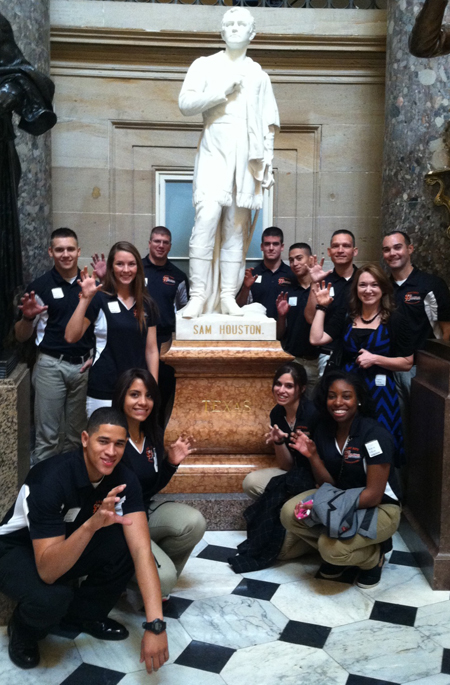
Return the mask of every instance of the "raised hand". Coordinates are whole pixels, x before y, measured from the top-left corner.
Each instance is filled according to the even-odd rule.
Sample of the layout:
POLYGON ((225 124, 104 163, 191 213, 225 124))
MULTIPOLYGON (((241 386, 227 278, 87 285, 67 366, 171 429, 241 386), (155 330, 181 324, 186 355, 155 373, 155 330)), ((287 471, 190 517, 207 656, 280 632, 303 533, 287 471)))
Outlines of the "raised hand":
POLYGON ((312 287, 317 300, 317 304, 324 306, 329 306, 334 299, 330 296, 331 283, 325 284, 325 280, 322 280, 321 284, 315 283, 312 287))
POLYGON ((286 316, 290 308, 288 301, 288 293, 281 292, 278 296, 276 300, 276 305, 278 313, 282 317, 286 316))
POLYGON ((269 432, 265 434, 265 440, 266 444, 271 445, 278 443, 288 438, 290 436, 284 432, 276 425, 270 426, 269 432))
POLYGON ((255 282, 258 276, 257 275, 253 275, 252 270, 253 272, 253 267, 245 270, 244 281, 244 286, 249 289, 250 289, 255 282))
POLYGON ((314 458, 317 454, 316 446, 313 440, 312 440, 304 433, 300 430, 298 428, 296 432, 291 434, 290 443, 290 447, 296 450, 309 459, 314 458))
POLYGON ((91 258, 92 258, 91 266, 92 266, 98 279, 103 282, 106 275, 106 263, 105 256, 102 252, 100 257, 98 253, 94 253, 91 258))
POLYGON ((361 350, 360 348, 356 362, 360 367, 365 369, 369 368, 377 363, 377 355, 375 355, 362 348, 361 350))
POLYGON ((120 500, 119 494, 126 488, 126 484, 122 484, 112 489, 103 500, 99 507, 90 519, 91 523, 96 530, 118 523, 124 525, 132 525, 132 520, 124 516, 118 515, 115 510, 115 506, 120 500))
POLYGON ((87 267, 83 267, 85 268, 80 272, 80 278, 77 282, 81 287, 81 296, 86 299, 92 299, 97 292, 102 288, 102 284, 97 285, 96 280, 96 273, 94 269, 93 275, 89 276, 87 267))
POLYGON ((318 263, 317 255, 313 255, 313 264, 309 269, 311 279, 313 283, 318 283, 324 279, 330 274, 332 273, 332 269, 327 271, 323 271, 324 257, 318 263))
POLYGON ((30 293, 25 293, 21 299, 21 303, 18 307, 22 312, 24 318, 29 319, 34 319, 35 317, 48 309, 48 306, 42 306, 37 303, 35 297, 35 292, 31 291, 30 293))
POLYGON ((171 464, 175 465, 179 465, 188 455, 192 453, 196 449, 192 446, 195 442, 194 437, 183 434, 177 438, 177 440, 168 447, 168 459, 171 464))

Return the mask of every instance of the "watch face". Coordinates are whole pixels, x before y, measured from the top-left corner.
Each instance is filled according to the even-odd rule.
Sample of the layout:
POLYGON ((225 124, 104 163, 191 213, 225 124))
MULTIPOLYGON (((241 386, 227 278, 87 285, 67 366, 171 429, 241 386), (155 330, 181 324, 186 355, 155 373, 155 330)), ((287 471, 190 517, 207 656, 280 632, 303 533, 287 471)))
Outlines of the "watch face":
POLYGON ((144 621, 142 625, 144 629, 154 633, 158 635, 159 634, 166 630, 166 624, 163 620, 159 619, 155 619, 155 620, 149 623, 148 623, 144 621))

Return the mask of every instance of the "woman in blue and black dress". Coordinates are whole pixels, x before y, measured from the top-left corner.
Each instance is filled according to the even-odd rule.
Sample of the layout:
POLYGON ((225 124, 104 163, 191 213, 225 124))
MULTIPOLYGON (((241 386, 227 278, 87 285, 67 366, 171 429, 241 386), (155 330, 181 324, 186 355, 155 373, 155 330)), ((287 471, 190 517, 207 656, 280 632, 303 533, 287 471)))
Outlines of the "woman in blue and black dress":
POLYGON ((394 371, 408 371, 413 363, 413 352, 408 339, 407 324, 401 314, 395 310, 392 285, 379 265, 369 264, 358 270, 352 282, 348 312, 338 310, 325 325, 325 312, 332 299, 330 295, 330 285, 316 284, 317 305, 315 317, 311 327, 310 340, 312 344, 322 346, 338 340, 338 345, 334 354, 337 366, 344 371, 360 374, 364 379, 370 395, 374 401, 377 420, 393 435, 396 449, 396 466, 404 462, 403 436, 399 402, 394 379, 394 371))

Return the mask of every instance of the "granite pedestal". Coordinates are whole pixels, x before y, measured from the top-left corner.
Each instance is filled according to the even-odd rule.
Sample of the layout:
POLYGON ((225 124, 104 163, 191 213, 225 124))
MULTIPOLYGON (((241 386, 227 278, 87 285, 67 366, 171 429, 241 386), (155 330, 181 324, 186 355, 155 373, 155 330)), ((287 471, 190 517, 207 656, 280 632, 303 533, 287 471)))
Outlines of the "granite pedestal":
POLYGON ((438 590, 450 590, 450 584, 450 424, 450 343, 430 339, 425 350, 418 353, 417 377, 412 381, 411 406, 411 447, 407 470, 407 483, 404 512, 410 527, 403 527, 402 532, 410 549, 416 556, 433 589, 438 590))
POLYGON ((264 434, 268 431, 270 411, 274 404, 271 388, 273 376, 277 367, 293 358, 284 352, 278 341, 182 341, 176 340, 163 359, 175 368, 177 383, 173 412, 165 434, 166 443, 172 442, 182 433, 192 434, 196 440, 196 452, 184 461, 164 492, 199 493, 221 493, 242 492, 242 482, 246 474, 252 470, 272 466, 274 458, 272 449, 265 444, 264 434))
MULTIPOLYGON (((26 364, 19 364, 8 378, 0 380, 0 520, 11 506, 30 467, 30 456, 29 452, 30 440, 30 375, 26 364)), ((6 624, 14 604, 0 593, 0 625, 6 624)))

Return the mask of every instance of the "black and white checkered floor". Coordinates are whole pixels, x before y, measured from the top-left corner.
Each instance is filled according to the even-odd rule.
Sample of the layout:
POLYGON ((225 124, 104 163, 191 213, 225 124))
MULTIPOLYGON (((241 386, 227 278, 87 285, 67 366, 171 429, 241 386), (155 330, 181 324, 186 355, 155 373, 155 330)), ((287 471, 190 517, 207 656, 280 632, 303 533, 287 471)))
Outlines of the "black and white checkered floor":
POLYGON ((340 582, 317 579, 318 558, 314 556, 243 576, 234 574, 226 560, 245 535, 239 531, 226 532, 207 532, 189 561, 177 587, 165 609, 168 626, 170 661, 156 674, 149 676, 139 662, 142 614, 137 611, 139 599, 132 592, 111 615, 128 626, 131 635, 126 641, 115 643, 102 642, 85 635, 51 635, 41 644, 42 664, 31 672, 18 669, 8 660, 6 629, 0 628, 0 685, 142 685, 147 682, 156 685, 353 685, 384 685, 410 683, 417 685, 450 685, 450 593, 432 591, 398 533, 394 540, 394 551, 384 569, 381 584, 372 590, 362 590, 351 584, 353 577, 344 577, 340 582))

